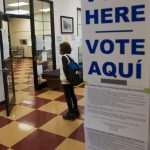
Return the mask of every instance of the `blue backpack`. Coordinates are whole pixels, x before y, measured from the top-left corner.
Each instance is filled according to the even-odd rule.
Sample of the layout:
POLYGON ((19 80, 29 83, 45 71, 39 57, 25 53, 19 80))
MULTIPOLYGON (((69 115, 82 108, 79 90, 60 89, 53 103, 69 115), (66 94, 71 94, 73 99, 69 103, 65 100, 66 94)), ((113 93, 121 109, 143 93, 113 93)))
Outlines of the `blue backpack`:
POLYGON ((64 56, 66 57, 68 61, 67 76, 68 81, 73 85, 76 85, 74 86, 81 84, 79 83, 83 82, 83 68, 82 64, 77 64, 72 58, 67 55, 64 56))

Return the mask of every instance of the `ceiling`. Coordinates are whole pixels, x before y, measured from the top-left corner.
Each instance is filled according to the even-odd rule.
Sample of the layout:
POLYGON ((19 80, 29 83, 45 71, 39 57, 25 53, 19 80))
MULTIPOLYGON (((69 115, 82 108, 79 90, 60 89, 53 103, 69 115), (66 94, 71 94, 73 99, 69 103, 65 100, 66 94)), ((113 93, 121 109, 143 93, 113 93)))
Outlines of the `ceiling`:
MULTIPOLYGON (((5 3, 6 11, 19 10, 17 9, 22 10, 30 11, 29 10, 29 5, 24 6, 20 6, 12 7, 7 5, 9 4, 21 2, 29 3, 29 0, 5 0, 5 3)), ((36 14, 43 13, 38 10, 50 8, 49 3, 38 1, 40 0, 34 0, 34 4, 35 8, 34 6, 35 10, 34 9, 35 13, 36 14)))

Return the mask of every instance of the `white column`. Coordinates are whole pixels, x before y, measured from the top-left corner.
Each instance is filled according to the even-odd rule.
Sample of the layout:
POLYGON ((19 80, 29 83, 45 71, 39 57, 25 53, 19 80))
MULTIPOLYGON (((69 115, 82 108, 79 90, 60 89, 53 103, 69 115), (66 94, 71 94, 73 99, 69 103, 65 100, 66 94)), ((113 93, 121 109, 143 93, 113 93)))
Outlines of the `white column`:
POLYGON ((2 71, 2 67, 1 64, 2 66, 1 62, 2 64, 1 59, 1 52, 0 55, 0 102, 4 101, 5 100, 4 95, 4 88, 3 84, 4 86, 3 79, 3 75, 1 69, 2 71))
MULTIPOLYGON (((3 81, 2 71, 0 71, 0 103, 2 101, 4 101, 4 94, 3 81)), ((3 11, 3 0, 0 0, 0 11, 4 12, 3 11)), ((1 64, 1 54, 0 57, 0 70, 2 69, 1 64)))

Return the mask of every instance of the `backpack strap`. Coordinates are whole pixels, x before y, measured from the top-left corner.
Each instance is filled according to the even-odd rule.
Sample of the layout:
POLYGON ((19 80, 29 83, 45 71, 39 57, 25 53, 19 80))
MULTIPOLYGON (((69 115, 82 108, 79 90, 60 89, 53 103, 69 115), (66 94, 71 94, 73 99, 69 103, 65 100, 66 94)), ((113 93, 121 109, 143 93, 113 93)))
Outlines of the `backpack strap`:
POLYGON ((71 62, 73 62, 79 71, 80 69, 79 65, 69 56, 67 55, 64 55, 68 57, 66 57, 68 61, 69 58, 69 64, 71 59, 71 62))
POLYGON ((67 58, 68 58, 70 62, 76 63, 73 58, 66 54, 65 56, 67 56, 67 58))
POLYGON ((67 60, 69 64, 70 62, 70 57, 67 55, 63 55, 67 60))

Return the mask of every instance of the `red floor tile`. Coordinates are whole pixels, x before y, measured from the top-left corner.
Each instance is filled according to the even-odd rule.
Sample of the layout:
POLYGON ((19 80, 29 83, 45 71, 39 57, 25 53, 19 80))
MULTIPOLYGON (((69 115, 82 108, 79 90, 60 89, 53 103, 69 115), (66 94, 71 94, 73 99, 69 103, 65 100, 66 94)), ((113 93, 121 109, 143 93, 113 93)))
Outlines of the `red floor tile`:
POLYGON ((21 71, 22 70, 14 69, 14 73, 15 75, 18 74, 19 75, 21 71))
POLYGON ((49 101, 50 103, 50 100, 42 98, 35 97, 33 98, 31 99, 33 100, 28 100, 24 101, 19 105, 21 105, 33 108, 37 109, 42 106, 48 103, 49 101))
POLYGON ((54 150, 65 138, 61 136, 57 135, 47 132, 46 132, 42 130, 36 130, 36 131, 18 143, 12 147, 15 150, 54 150))
POLYGON ((82 125, 73 132, 69 137, 69 138, 77 140, 83 142, 85 142, 84 127, 83 123, 82 125))
POLYGON ((14 72, 15 77, 17 74, 17 76, 20 75, 20 72, 17 68, 17 70, 15 69, 13 70, 14 72))
MULTIPOLYGON (((11 122, 13 121, 11 120, 0 116, 0 128, 1 128, 10 123, 11 122)), ((0 150, 1 150, 1 149, 0 148, 0 150)))
POLYGON ((20 65, 14 64, 13 67, 13 69, 18 69, 18 70, 22 68, 22 66, 20 65))
POLYGON ((39 95, 49 90, 48 88, 44 88, 44 89, 37 91, 35 91, 35 96, 39 95))
MULTIPOLYGON (((22 91, 30 92, 30 95, 35 96, 39 95, 49 90, 47 87, 43 89, 35 91, 33 86, 31 86, 27 88, 22 91)), ((30 85, 32 83, 30 80, 30 85)), ((27 83, 28 85, 28 82, 27 83)))
POLYGON ((14 77, 14 80, 21 79, 18 77, 14 77))
POLYGON ((0 144, 0 150, 7 150, 7 147, 0 144))
POLYGON ((6 107, 4 103, 2 104, 0 104, 0 112, 6 109, 4 108, 6 107))
MULTIPOLYGON (((54 99, 57 101, 66 102, 66 99, 64 95, 62 96, 58 97, 60 98, 54 99)), ((76 94, 77 100, 81 100, 79 99, 83 98, 83 96, 77 95, 76 94)))
POLYGON ((23 117, 17 120, 19 122, 31 125, 37 128, 41 127, 41 126, 56 116, 56 115, 46 112, 38 110, 36 110, 23 117))
MULTIPOLYGON (((17 143, 11 148, 14 150, 54 150, 59 144, 65 140, 65 137, 64 137, 47 132, 40 129, 38 129, 17 143)), ((36 109, 46 104, 52 100, 50 100, 37 97, 35 97, 49 90, 59 91, 63 92, 63 89, 53 89, 45 88, 41 90, 37 91, 34 90, 33 80, 32 74, 31 74, 30 78, 29 83, 27 81, 23 83, 29 84, 29 87, 22 90, 28 92, 33 98, 22 102, 20 105, 27 107, 30 107, 36 109)), ((28 114, 17 120, 17 122, 28 124, 37 128, 41 127, 43 125, 55 117, 56 115, 44 111, 36 110, 28 114)), ((24 61, 16 61, 14 67, 14 74, 16 75, 20 75, 19 71, 21 71, 22 65, 26 64, 30 64, 28 68, 26 69, 27 71, 25 74, 32 73, 32 62, 25 59, 24 61)), ((73 132, 69 137, 69 138, 83 142, 85 141, 84 136, 84 131, 83 124, 73 132)), ((8 124, 11 120, 3 118, 0 117, 0 127, 2 127, 8 124)), ((55 100, 58 100, 56 101, 66 102, 65 98, 66 97, 62 96, 55 100)), ((79 108, 81 115, 82 116, 84 108, 83 106, 79 106, 79 108)), ((0 150, 7 150, 8 148, 2 145, 0 145, 0 150)), ((83 96, 77 95, 77 99, 79 100, 84 97, 83 96)), ((4 109, 0 105, 0 111, 4 109)), ((68 111, 67 110, 62 113, 60 114, 64 114, 68 111)), ((78 119, 83 119, 83 117, 79 117, 78 119)), ((84 88, 84 85, 79 86, 84 88)), ((16 80, 19 77, 15 77, 16 80)), ((28 77, 25 78, 28 79, 28 77)), ((67 147, 66 150, 68 150, 67 147)))

